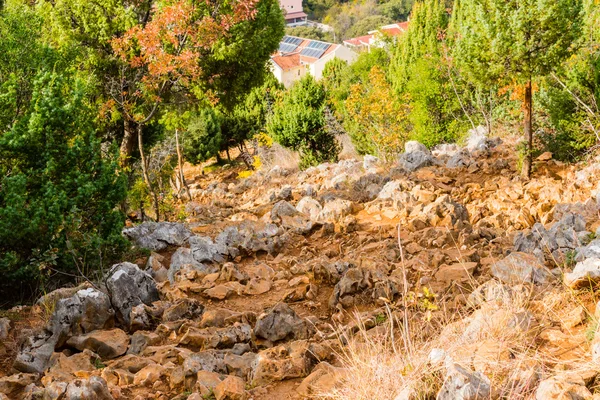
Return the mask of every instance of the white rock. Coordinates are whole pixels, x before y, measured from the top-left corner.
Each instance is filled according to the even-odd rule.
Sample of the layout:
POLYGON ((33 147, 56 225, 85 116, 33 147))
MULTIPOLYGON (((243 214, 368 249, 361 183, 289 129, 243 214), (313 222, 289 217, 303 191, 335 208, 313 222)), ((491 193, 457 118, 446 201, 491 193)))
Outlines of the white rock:
POLYGON ((297 203, 296 208, 299 212, 304 214, 308 216, 312 220, 316 220, 321 212, 323 208, 319 202, 315 199, 311 197, 304 197, 297 203))
POLYGON ((594 285, 600 281, 600 258, 589 258, 576 264, 573 272, 565 274, 564 279, 565 284, 572 288, 576 288, 590 284, 594 285))

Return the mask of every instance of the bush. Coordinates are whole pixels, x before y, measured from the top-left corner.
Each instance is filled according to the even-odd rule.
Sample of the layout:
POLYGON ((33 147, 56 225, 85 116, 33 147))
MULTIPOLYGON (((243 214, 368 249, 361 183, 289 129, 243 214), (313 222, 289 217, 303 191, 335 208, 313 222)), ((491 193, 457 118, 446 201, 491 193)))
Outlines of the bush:
POLYGON ((325 112, 326 101, 324 89, 315 80, 311 75, 307 75, 297 82, 274 108, 272 116, 268 119, 267 128, 270 135, 281 145, 300 152, 301 156, 300 168, 304 168, 329 161, 336 162, 340 151, 340 147, 333 133, 326 129, 325 112))
POLYGON ((0 298, 19 300, 34 293, 38 286, 47 282, 71 280, 82 273, 91 276, 116 258, 126 243, 121 234, 124 217, 115 207, 125 198, 126 187, 125 174, 117 174, 118 160, 117 149, 113 148, 103 157, 93 124, 94 112, 85 105, 84 87, 70 77, 48 72, 40 72, 33 84, 32 96, 24 112, 8 130, 0 133, 0 273, 3 278, 0 284, 0 298))
POLYGON ((218 155, 224 141, 221 132, 221 127, 219 119, 213 108, 204 108, 195 113, 190 117, 190 121, 186 131, 182 136, 182 145, 185 155, 185 159, 193 164, 198 164, 218 155))

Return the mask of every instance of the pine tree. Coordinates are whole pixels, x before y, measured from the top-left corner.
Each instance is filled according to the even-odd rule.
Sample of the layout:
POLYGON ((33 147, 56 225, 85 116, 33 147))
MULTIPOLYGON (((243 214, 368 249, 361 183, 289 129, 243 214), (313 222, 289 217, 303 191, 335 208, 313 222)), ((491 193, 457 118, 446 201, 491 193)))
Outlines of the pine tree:
POLYGON ((333 133, 327 130, 325 117, 326 97, 324 90, 309 73, 293 85, 289 92, 285 94, 283 100, 275 106, 272 116, 268 119, 267 130, 274 140, 283 146, 301 152, 301 158, 300 168, 304 168, 324 162, 335 162, 341 149, 333 133))
POLYGON ((531 171, 533 134, 532 125, 532 81, 550 73, 573 51, 573 44, 582 32, 582 0, 457 0, 455 7, 456 21, 452 24, 456 34, 455 50, 454 54, 460 67, 472 79, 483 85, 504 82, 509 84, 514 83, 524 86, 523 112, 526 143, 526 157, 523 164, 522 174, 529 178, 531 171))

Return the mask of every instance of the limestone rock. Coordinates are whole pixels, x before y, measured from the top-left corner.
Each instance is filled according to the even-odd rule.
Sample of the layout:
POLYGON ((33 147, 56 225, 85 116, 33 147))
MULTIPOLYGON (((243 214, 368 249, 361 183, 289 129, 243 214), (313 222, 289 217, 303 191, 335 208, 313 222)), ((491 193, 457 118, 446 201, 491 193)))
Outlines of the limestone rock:
POLYGON ((88 379, 77 379, 69 383, 66 390, 64 400, 114 400, 114 398, 111 394, 108 388, 107 383, 103 378, 96 376, 92 376, 88 379))
POLYGON ((285 303, 279 303, 266 313, 260 316, 257 321, 254 332, 257 337, 263 338, 273 342, 286 339, 306 339, 311 336, 314 331, 313 327, 305 320, 301 318, 285 303))
POLYGON ((182 224, 170 222, 146 222, 131 228, 127 228, 123 230, 123 234, 135 243, 139 247, 157 251, 165 249, 169 245, 181 246, 185 244, 189 238, 193 235, 191 231, 182 224))
POLYGON ((111 268, 106 284, 110 297, 111 302, 115 310, 117 319, 128 329, 131 323, 130 315, 132 308, 140 304, 150 305, 155 301, 159 300, 159 297, 155 282, 149 274, 139 269, 137 265, 127 262, 115 265, 111 268))
POLYGON ((316 221, 323 208, 319 202, 315 199, 307 196, 308 197, 304 197, 297 203, 296 208, 299 212, 309 217, 312 221, 316 221))
POLYGON ((492 275, 504 282, 511 285, 527 283, 542 284, 548 283, 554 279, 552 274, 544 267, 534 255, 519 252, 514 252, 502 260, 495 263, 491 266, 492 275))
POLYGON ((92 351, 104 359, 113 359, 126 353, 130 340, 128 335, 120 329, 116 328, 115 329, 109 330, 96 331, 78 336, 73 336, 67 340, 67 344, 81 351, 87 349, 92 351))
POLYGON ((248 398, 248 394, 245 389, 244 381, 240 378, 235 376, 229 376, 214 387, 214 394, 216 400, 245 400, 248 398))
POLYGON ((303 377, 307 376, 312 366, 312 360, 310 356, 309 347, 307 341, 296 341, 290 343, 274 347, 260 352, 254 364, 254 368, 252 374, 252 385, 264 385, 273 382, 287 379, 303 377))
POLYGON ((352 213, 353 205, 351 201, 337 198, 333 200, 326 203, 325 204, 317 219, 318 221, 323 222, 335 222, 348 215, 352 213))
POLYGON ((185 298, 178 300, 172 305, 165 310, 163 314, 163 321, 175 321, 185 319, 195 320, 201 317, 204 311, 204 307, 198 300, 185 298))
POLYGON ((577 263, 575 267, 571 273, 565 273, 564 280, 565 284, 572 288, 577 288, 590 285, 595 286, 600 280, 600 258, 589 258, 584 261, 577 263))
POLYGON ((405 145, 405 152, 400 155, 398 160, 401 167, 407 171, 411 172, 416 170, 433 164, 433 158, 430 151, 421 143, 414 141, 408 141, 405 145))
POLYGON ((215 244, 211 238, 202 236, 194 236, 189 239, 190 247, 193 257, 193 259, 199 263, 210 262, 215 262, 219 263, 225 261, 225 256, 228 252, 227 246, 215 244))
POLYGON ((436 397, 436 400, 476 400, 489 398, 491 394, 491 387, 489 379, 484 375, 478 372, 472 372, 457 364, 453 364, 448 367, 447 375, 441 388, 436 397))
POLYGON ((345 371, 341 368, 337 368, 326 362, 320 362, 313 370, 302 382, 296 391, 300 396, 308 398, 312 396, 330 392, 335 387, 340 383, 345 375, 345 371))
POLYGON ((379 162, 379 158, 368 154, 363 157, 363 168, 368 171, 376 168, 379 162))
POLYGON ((295 207, 288 202, 283 200, 275 204, 271 212, 271 220, 274 222, 280 222, 283 217, 291 217, 297 215, 299 212, 295 207))
POLYGON ((15 399, 19 398, 22 391, 29 385, 37 381, 38 377, 34 374, 24 373, 20 373, 12 375, 3 377, 0 378, 0 393, 6 395, 10 399, 15 399))
POLYGON ((555 376, 541 381, 535 393, 535 400, 559 400, 582 399, 591 399, 592 394, 587 388, 583 379, 572 376, 555 376))
POLYGON ((186 347, 196 350, 203 350, 215 348, 230 348, 239 343, 245 343, 250 341, 252 337, 252 330, 249 324, 236 323, 232 326, 223 328, 205 328, 201 329, 193 327, 189 327, 186 332, 180 340, 179 344, 186 347))
POLYGON ((110 328, 114 322, 114 313, 107 295, 95 289, 90 288, 78 291, 73 297, 59 300, 56 305, 55 310, 46 328, 27 338, 22 344, 13 366, 19 371, 24 372, 41 373, 45 371, 55 348, 63 345, 69 337, 90 332, 97 329, 110 328))
POLYGON ((176 250, 176 252, 172 255, 171 260, 170 267, 167 274, 169 282, 172 284, 176 281, 176 273, 185 267, 186 269, 198 271, 202 275, 213 273, 218 271, 217 267, 204 264, 196 260, 192 249, 181 247, 176 250))

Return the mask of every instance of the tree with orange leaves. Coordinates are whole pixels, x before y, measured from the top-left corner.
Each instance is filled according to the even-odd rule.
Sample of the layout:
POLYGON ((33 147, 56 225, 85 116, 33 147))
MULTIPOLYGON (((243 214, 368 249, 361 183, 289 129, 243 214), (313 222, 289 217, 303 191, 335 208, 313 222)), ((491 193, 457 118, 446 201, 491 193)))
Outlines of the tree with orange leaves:
MULTIPOLYGON (((153 189, 147 170, 147 162, 143 147, 143 127, 154 118, 160 106, 168 96, 192 96, 194 84, 201 74, 201 58, 210 55, 211 48, 236 25, 255 17, 257 0, 211 1, 185 0, 166 0, 153 4, 151 11, 151 15, 147 23, 135 25, 122 36, 114 38, 111 43, 113 50, 121 62, 123 71, 119 85, 113 88, 112 96, 113 104, 119 108, 127 126, 135 126, 143 177, 153 198, 156 217, 159 220, 159 208, 158 195, 153 189)), ((123 157, 127 157, 134 137, 130 129, 125 129, 121 153, 123 157)), ((214 96, 207 94, 209 98, 214 96)))

